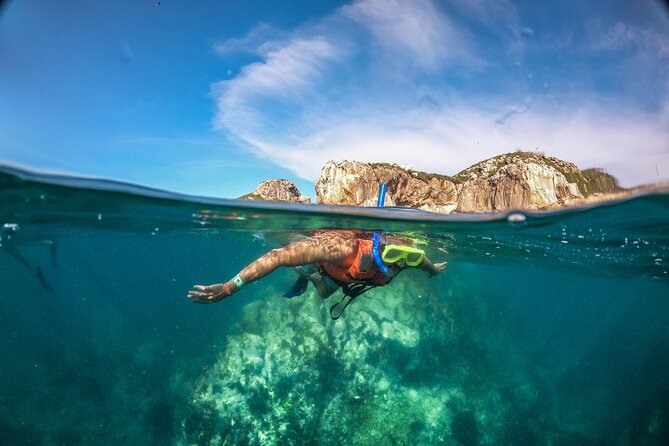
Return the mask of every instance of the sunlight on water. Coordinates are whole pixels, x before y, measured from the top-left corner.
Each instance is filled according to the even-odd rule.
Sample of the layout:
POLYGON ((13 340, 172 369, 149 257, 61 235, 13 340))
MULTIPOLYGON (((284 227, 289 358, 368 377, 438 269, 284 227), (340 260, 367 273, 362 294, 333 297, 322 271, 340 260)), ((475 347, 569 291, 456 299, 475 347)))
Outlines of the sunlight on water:
POLYGON ((0 435, 7 444, 451 444, 455 445, 532 444, 666 444, 669 437, 669 212, 669 190, 604 205, 556 212, 444 216, 409 210, 270 204, 191 197, 108 182, 39 175, 3 168, 0 172, 0 329, 4 358, 0 373, 0 435), (320 228, 380 230, 417 239, 434 261, 449 261, 448 269, 431 280, 419 271, 408 270, 386 287, 373 289, 356 300, 338 321, 331 320, 328 309, 340 294, 324 301, 311 290, 291 301, 280 297, 296 279, 292 269, 280 270, 218 305, 194 305, 184 296, 193 284, 224 282, 264 252, 287 243, 296 233, 307 235, 320 228))

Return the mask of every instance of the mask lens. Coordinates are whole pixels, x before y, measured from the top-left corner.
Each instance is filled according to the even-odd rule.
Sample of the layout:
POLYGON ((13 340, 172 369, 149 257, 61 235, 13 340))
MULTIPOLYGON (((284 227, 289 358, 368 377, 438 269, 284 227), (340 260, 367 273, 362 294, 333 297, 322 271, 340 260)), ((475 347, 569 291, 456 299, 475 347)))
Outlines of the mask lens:
POLYGON ((406 258, 407 265, 412 266, 417 266, 423 260, 424 254, 421 252, 408 252, 406 258))
POLYGON ((390 263, 396 262, 398 260, 402 258, 403 253, 404 252, 399 249, 391 247, 387 247, 383 252, 382 259, 383 260, 390 263))

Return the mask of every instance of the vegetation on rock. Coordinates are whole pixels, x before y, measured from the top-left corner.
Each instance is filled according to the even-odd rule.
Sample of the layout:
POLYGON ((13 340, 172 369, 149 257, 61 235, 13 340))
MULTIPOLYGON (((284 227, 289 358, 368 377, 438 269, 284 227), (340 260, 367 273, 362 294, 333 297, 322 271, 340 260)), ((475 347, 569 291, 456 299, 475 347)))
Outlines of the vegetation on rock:
MULTIPOLYGON (((248 305, 236 334, 229 336, 227 348, 216 364, 203 374, 193 394, 189 414, 182 424, 187 444, 290 444, 296 442, 330 445, 389 444, 435 444, 480 441, 485 444, 499 443, 507 434, 502 427, 518 413, 527 413, 536 402, 535 380, 523 373, 528 368, 512 352, 513 344, 504 340, 506 334, 496 331, 493 317, 470 296, 440 295, 437 288, 405 282, 374 290, 355 301, 338 321, 332 321, 322 299, 311 292, 292 300, 261 300, 248 305), (505 397, 506 404, 500 405, 499 400, 509 387, 528 390, 514 398, 505 397), (477 328, 484 325, 487 336, 476 336, 477 328)), ((544 423, 541 414, 533 414, 533 423, 544 423)))

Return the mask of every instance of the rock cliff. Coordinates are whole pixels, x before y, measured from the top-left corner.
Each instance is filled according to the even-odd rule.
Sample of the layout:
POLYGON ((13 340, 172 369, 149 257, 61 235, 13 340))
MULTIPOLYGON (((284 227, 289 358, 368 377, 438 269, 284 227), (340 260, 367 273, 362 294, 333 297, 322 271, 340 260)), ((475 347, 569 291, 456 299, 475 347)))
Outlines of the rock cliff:
POLYGON ((378 163, 367 163, 343 161, 338 162, 329 161, 323 168, 315 187, 317 203, 371 206, 376 205, 378 191, 380 182, 388 184, 388 191, 385 202, 386 206, 404 206, 418 208, 434 212, 448 213, 454 210, 457 204, 457 189, 455 180, 443 175, 430 174, 408 170, 394 164, 378 163))
POLYGON ((301 194, 295 184, 288 180, 284 179, 271 179, 261 183, 254 191, 239 198, 242 199, 255 200, 288 202, 303 203, 311 203, 311 199, 301 194))
POLYGON ((316 199, 318 203, 372 206, 376 204, 379 183, 386 182, 388 186, 386 205, 406 206, 440 213, 461 212, 488 212, 512 209, 540 210, 585 202, 589 195, 622 191, 615 178, 597 169, 580 170, 574 164, 540 154, 517 152, 502 155, 480 162, 451 177, 406 169, 394 164, 341 161, 329 161, 323 168, 316 185, 316 199))

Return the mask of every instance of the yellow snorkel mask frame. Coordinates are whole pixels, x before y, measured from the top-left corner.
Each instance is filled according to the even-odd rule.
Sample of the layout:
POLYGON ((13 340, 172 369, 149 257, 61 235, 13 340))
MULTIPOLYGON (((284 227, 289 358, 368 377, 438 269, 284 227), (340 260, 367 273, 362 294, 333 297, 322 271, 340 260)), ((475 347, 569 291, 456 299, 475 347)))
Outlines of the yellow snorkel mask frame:
POLYGON ((381 254, 381 259, 386 263, 395 263, 401 260, 403 260, 407 266, 419 266, 425 257, 425 251, 421 249, 409 246, 389 244, 390 245, 385 245, 381 254))

